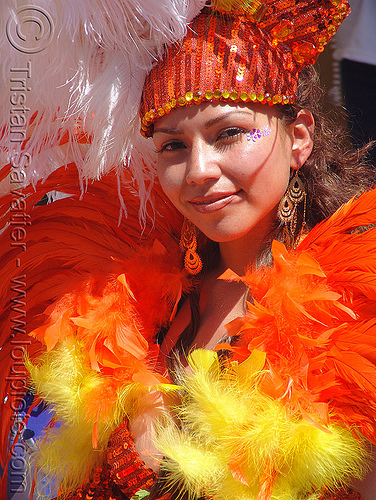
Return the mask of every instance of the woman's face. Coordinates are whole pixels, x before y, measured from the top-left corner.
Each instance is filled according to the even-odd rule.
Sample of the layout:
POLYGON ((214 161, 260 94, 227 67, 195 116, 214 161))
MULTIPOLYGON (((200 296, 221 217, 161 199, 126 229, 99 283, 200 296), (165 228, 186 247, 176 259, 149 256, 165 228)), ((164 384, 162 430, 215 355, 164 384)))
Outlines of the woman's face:
POLYGON ((285 126, 272 107, 260 105, 208 104, 190 106, 175 110, 157 121, 153 137, 158 153, 158 163, 157 170, 160 183, 164 191, 178 210, 212 240, 219 242, 233 241, 246 235, 257 238, 263 238, 268 234, 275 219, 279 202, 287 188, 291 168, 299 168, 309 154, 303 159, 298 157, 299 141, 295 136, 295 124, 285 126))

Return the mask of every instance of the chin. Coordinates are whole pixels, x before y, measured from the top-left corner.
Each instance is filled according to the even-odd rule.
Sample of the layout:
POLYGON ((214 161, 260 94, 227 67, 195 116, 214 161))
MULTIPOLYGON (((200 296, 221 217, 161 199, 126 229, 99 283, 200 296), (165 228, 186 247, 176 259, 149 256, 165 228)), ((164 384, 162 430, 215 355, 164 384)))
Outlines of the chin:
POLYGON ((197 225, 198 228, 211 240, 218 243, 229 243, 242 240, 251 246, 257 246, 261 244, 270 237, 274 227, 276 218, 273 210, 264 217, 255 219, 251 217, 243 216, 247 223, 246 225, 238 216, 235 220, 222 220, 213 225, 197 225))
POLYGON ((242 238, 249 233, 250 229, 248 228, 245 230, 239 230, 237 231, 233 228, 226 230, 204 230, 200 228, 201 232, 202 232, 211 240, 218 243, 223 243, 232 242, 238 240, 242 238))

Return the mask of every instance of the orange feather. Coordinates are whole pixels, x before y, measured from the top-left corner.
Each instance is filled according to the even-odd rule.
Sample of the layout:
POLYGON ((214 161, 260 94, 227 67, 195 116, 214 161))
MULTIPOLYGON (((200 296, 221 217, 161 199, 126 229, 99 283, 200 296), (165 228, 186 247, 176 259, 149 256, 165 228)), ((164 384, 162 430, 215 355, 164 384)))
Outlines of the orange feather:
MULTIPOLYGON (((6 400, 10 387, 6 379, 14 363, 10 354, 16 342, 25 344, 30 358, 35 358, 42 349, 42 342, 51 350, 62 336, 82 335, 90 348, 92 366, 105 374, 104 383, 108 385, 108 393, 115 397, 116 388, 109 383, 108 371, 116 374, 117 383, 139 372, 147 384, 163 380, 152 375, 157 353, 153 344, 154 335, 160 326, 168 321, 181 295, 188 288, 188 282, 181 270, 179 259, 178 240, 182 219, 165 197, 158 186, 154 186, 145 220, 142 224, 139 218, 140 206, 137 189, 129 175, 124 173, 124 184, 119 186, 115 175, 108 174, 101 179, 84 185, 79 179, 76 166, 70 164, 58 169, 42 182, 16 190, 2 197, 0 209, 3 231, 0 236, 2 266, 0 284, 1 301, 0 320, 3 328, 0 340, 0 373, 1 377, 0 396, 2 401, 6 400), (16 226, 16 212, 27 214, 26 237, 27 251, 9 244, 12 229, 16 226), (55 190, 69 196, 45 205, 37 204, 43 197, 55 190), (22 309, 18 331, 14 322, 16 304, 22 309), (125 273, 127 277, 128 289, 115 278, 125 273), (103 326, 107 323, 115 327, 114 332, 103 333, 103 326), (97 333, 85 336, 95 324, 97 333), (34 337, 26 336, 33 331, 34 337)), ((4 466, 13 412, 10 397, 0 409, 1 462, 4 466)), ((9 173, 9 165, 0 170, 0 178, 4 179, 9 173)), ((93 399, 92 408, 94 413, 96 404, 93 399)))
POLYGON ((376 255, 376 190, 352 199, 333 215, 313 229, 302 241, 295 251, 288 252, 281 243, 273 242, 274 267, 269 268, 249 269, 244 279, 227 272, 221 278, 243 280, 251 289, 253 302, 249 303, 246 316, 237 319, 228 325, 230 335, 241 335, 236 346, 226 346, 233 351, 234 358, 243 361, 255 348, 266 352, 269 368, 260 380, 260 387, 269 395, 283 400, 293 412, 299 411, 304 418, 325 426, 331 420, 358 431, 366 438, 376 444, 376 423, 374 418, 376 406, 376 255))

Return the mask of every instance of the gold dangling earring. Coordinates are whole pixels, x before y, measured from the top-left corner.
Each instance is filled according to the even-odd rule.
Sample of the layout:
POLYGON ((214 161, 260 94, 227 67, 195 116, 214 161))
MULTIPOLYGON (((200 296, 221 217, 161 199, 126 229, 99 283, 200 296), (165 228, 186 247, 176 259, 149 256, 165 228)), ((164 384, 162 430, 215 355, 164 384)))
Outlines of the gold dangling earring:
POLYGON ((298 175, 298 171, 296 171, 288 186, 287 190, 280 202, 278 210, 278 217, 280 221, 284 223, 283 236, 284 240, 291 246, 294 247, 298 237, 304 229, 305 225, 306 205, 306 190, 303 182, 298 175), (304 202, 303 217, 301 227, 299 232, 297 235, 296 232, 298 221, 298 212, 297 207, 303 200, 304 202))
POLYGON ((182 227, 180 241, 180 247, 183 252, 185 252, 184 262, 185 268, 189 274, 195 275, 199 273, 202 269, 203 265, 200 257, 197 252, 197 245, 196 228, 193 223, 189 219, 185 219, 182 227))

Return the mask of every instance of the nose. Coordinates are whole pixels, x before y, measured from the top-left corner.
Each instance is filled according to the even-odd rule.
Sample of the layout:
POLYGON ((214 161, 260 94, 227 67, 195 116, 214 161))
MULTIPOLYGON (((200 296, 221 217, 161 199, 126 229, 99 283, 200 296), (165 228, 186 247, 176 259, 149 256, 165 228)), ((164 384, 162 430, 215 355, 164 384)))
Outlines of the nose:
POLYGON ((221 171, 217 156, 210 146, 203 140, 198 140, 193 143, 189 152, 189 156, 187 162, 186 179, 187 184, 202 184, 210 180, 219 178, 221 174, 221 171))

